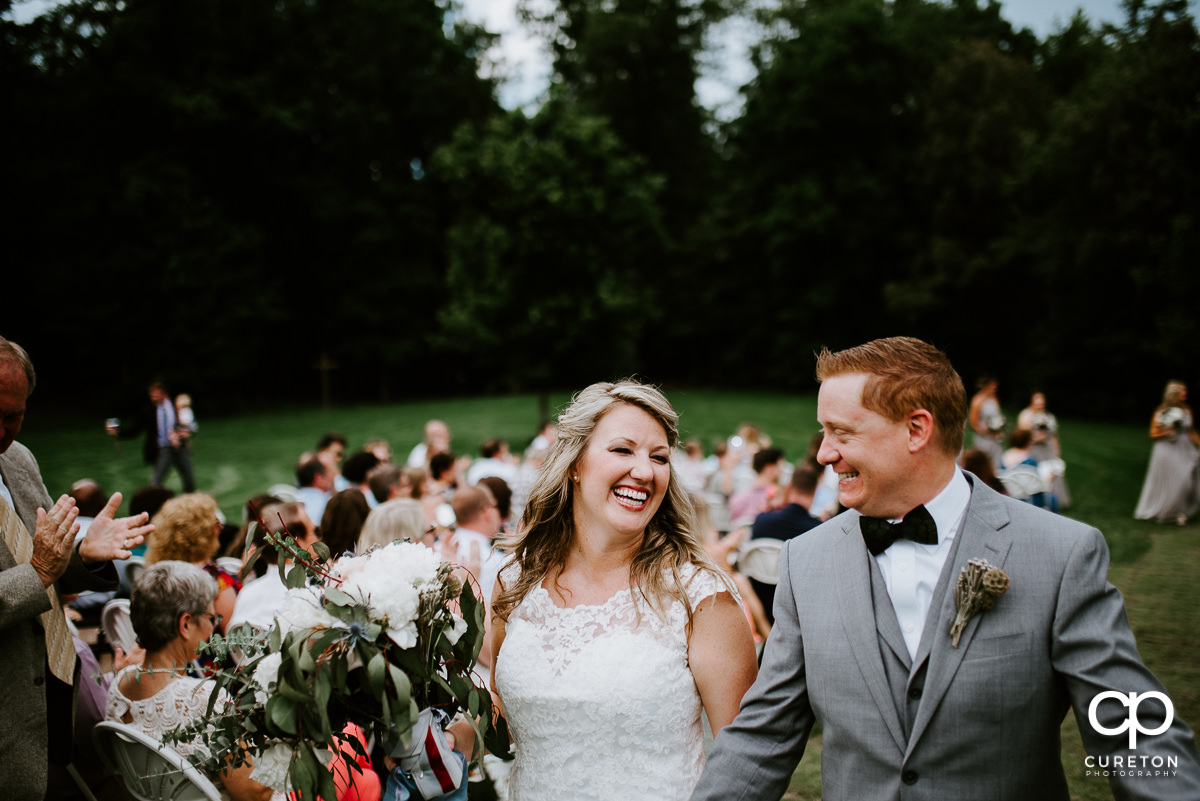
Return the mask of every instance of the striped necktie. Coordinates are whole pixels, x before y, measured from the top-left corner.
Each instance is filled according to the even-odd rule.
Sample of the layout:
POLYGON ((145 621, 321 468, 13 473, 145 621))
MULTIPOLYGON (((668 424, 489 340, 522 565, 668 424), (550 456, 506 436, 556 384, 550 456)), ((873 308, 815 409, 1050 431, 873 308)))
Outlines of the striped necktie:
MULTIPOLYGON (((40 615, 45 634, 48 661, 53 674, 68 685, 72 685, 77 655, 64 612, 53 584, 45 588, 52 608, 40 615)), ((33 543, 32 538, 12 507, 0 495, 0 526, 5 544, 18 564, 29 563, 33 553, 33 543)))

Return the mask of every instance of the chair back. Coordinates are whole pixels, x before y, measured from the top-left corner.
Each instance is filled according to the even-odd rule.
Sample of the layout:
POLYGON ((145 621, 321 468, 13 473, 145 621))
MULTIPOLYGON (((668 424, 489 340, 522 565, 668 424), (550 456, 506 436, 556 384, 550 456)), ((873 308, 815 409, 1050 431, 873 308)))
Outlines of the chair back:
POLYGON ((771 538, 749 539, 739 547, 736 564, 738 571, 750 578, 765 584, 774 585, 778 583, 780 573, 778 564, 780 552, 783 546, 783 541, 771 538))
POLYGON ((1034 466, 1019 465, 999 473, 998 477, 1010 496, 1019 500, 1030 500, 1036 495, 1050 491, 1034 466))
POLYGON ((125 574, 126 580, 131 588, 136 586, 138 580, 146 568, 144 557, 136 555, 135 555, 126 560, 125 574))
POLYGON ((101 627, 109 644, 115 647, 119 646, 127 653, 131 652, 137 645, 137 640, 130 616, 130 603, 129 599, 120 598, 111 600, 103 607, 100 618, 101 627))
POLYGON ((175 750, 131 726, 113 721, 101 721, 93 729, 93 740, 97 750, 110 773, 118 778, 128 795, 137 801, 221 801, 220 793, 214 784, 175 750))

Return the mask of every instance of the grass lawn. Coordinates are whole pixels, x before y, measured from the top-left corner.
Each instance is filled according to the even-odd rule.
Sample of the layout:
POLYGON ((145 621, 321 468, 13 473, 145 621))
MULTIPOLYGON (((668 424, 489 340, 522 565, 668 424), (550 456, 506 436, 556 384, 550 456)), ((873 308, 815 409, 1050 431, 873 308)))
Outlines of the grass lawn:
MULTIPOLYGON (((1114 558, 1109 579, 1122 591, 1143 658, 1167 688, 1179 716, 1193 726, 1200 721, 1200 643, 1195 634, 1200 623, 1200 583, 1196 580, 1200 561, 1200 525, 1162 526, 1134 521, 1132 515, 1151 447, 1144 427, 1061 421, 1061 436, 1074 505, 1066 514, 1103 530, 1114 558)), ((270 410, 237 418, 205 419, 202 398, 196 398, 199 427, 193 454, 199 488, 214 495, 231 521, 237 521, 243 500, 275 483, 292 483, 295 458, 328 429, 346 433, 352 450, 373 435, 389 439, 400 461, 420 438, 425 420, 436 417, 448 422, 457 451, 475 453, 479 442, 489 436, 506 437, 516 450, 533 437, 538 423, 537 398, 527 395, 311 410, 270 410)), ((56 496, 81 477, 95 478, 105 489, 129 492, 149 481, 150 468, 141 462, 140 439, 117 444, 103 432, 103 421, 39 416, 35 394, 20 439, 38 457, 49 491, 56 496)), ((804 453, 815 430, 815 397, 677 390, 668 393, 680 413, 683 435, 699 437, 708 449, 713 440, 727 436, 742 422, 755 422, 794 460, 804 453)), ((1063 726, 1063 760, 1075 799, 1111 799, 1106 780, 1083 776, 1083 750, 1073 718, 1069 714, 1063 726)), ((820 799, 820 737, 814 737, 793 780, 788 799, 820 799)), ((550 396, 550 408, 557 411, 570 399, 566 393, 550 396)), ((167 484, 179 491, 179 479, 172 471, 167 484)))

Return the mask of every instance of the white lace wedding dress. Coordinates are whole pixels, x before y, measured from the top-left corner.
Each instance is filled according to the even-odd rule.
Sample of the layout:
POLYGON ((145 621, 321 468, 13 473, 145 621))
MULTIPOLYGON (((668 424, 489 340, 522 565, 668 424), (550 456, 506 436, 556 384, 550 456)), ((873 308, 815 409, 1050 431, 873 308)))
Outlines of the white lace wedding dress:
MULTIPOLYGON (((541 585, 528 594, 510 616, 496 666, 496 681, 513 737, 515 760, 509 782, 510 801, 612 801, 669 801, 688 798, 700 776, 704 761, 700 698, 688 664, 685 608, 673 600, 665 622, 643 601, 639 624, 630 590, 622 590, 601 605, 558 608, 541 585)), ((687 565, 682 573, 693 608, 704 599, 731 588, 709 572, 687 565)), ((518 568, 510 563, 501 575, 507 585, 516 579, 518 568)))

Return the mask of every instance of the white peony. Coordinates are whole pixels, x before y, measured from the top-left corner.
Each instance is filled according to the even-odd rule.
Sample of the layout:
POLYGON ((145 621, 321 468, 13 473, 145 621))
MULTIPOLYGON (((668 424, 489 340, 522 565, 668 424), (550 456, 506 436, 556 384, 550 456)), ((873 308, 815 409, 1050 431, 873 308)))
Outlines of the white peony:
POLYGON ((269 698, 268 693, 271 685, 278 681, 278 673, 282 659, 282 654, 277 652, 268 654, 257 662, 253 675, 253 679, 260 689, 255 689, 255 699, 260 704, 265 704, 269 698))
POLYGON ((285 637, 290 632, 303 629, 323 629, 345 627, 343 622, 326 611, 322 604, 320 590, 314 587, 290 588, 282 606, 276 616, 279 623, 281 636, 285 637))
POLYGON ((401 648, 410 648, 416 645, 417 637, 416 623, 420 608, 420 586, 437 579, 440 560, 433 550, 423 545, 404 542, 394 542, 363 557, 365 565, 354 564, 355 569, 342 581, 341 590, 371 608, 377 617, 384 620, 388 636, 401 648))
POLYGON ((278 792, 287 793, 292 790, 288 772, 292 757, 292 748, 288 743, 277 742, 265 750, 254 755, 254 765, 251 778, 268 787, 278 792))

